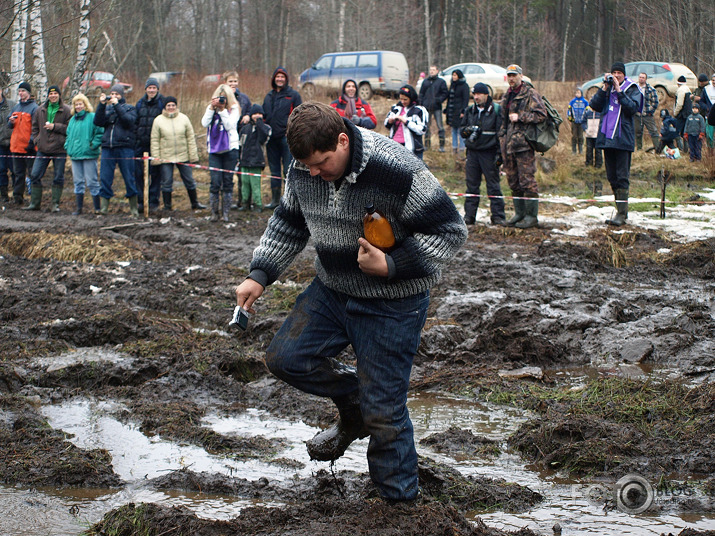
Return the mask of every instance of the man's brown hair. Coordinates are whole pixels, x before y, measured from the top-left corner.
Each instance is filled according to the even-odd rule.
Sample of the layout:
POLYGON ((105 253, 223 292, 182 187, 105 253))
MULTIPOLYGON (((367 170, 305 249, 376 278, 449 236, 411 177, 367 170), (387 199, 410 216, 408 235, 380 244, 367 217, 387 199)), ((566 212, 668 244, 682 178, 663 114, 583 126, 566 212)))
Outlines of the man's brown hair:
POLYGON ((300 105, 289 116, 286 135, 290 151, 294 157, 299 160, 308 158, 315 152, 326 152, 336 150, 340 133, 347 133, 347 128, 342 118, 336 110, 329 105, 318 102, 308 102, 300 105))

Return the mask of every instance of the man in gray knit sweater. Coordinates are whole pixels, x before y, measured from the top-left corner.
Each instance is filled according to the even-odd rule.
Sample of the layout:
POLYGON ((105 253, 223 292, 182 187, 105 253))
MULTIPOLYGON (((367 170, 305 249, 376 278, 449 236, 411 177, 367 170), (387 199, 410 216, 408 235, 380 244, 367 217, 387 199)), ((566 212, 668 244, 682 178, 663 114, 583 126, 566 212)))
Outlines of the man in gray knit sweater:
POLYGON ((332 107, 311 101, 296 108, 288 121, 287 140, 295 160, 288 173, 285 193, 253 255, 249 276, 236 290, 238 304, 249 311, 268 285, 274 282, 312 238, 316 251, 316 278, 297 300, 294 308, 267 349, 266 364, 273 374, 302 391, 333 399, 340 415, 337 423, 308 441, 310 458, 327 462, 339 458, 355 439, 370 436, 367 455, 371 477, 383 499, 390 501, 413 500, 418 494, 417 457, 406 400, 413 357, 417 350, 429 302, 429 289, 439 280, 442 269, 464 243, 467 233, 465 224, 439 182, 413 154, 392 140, 344 121, 332 107), (397 244, 387 254, 369 243, 363 236, 362 219, 366 205, 372 204, 390 220, 397 244), (350 344, 356 355, 357 367, 347 366, 334 358, 350 344))

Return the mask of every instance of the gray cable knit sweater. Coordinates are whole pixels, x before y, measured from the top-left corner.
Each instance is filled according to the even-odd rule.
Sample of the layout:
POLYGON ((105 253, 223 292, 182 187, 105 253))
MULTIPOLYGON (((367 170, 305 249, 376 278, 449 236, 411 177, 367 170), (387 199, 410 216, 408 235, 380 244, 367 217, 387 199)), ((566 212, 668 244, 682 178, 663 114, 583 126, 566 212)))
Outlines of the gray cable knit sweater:
POLYGON ((295 160, 288 173, 285 194, 270 220, 259 245, 254 252, 250 277, 265 285, 273 283, 289 265, 312 236, 317 254, 315 265, 318 277, 329 288, 357 298, 402 298, 427 290, 439 280, 443 265, 452 258, 466 240, 467 229, 453 203, 437 180, 419 160, 402 146, 379 134, 357 127, 347 120, 352 148, 350 171, 336 191, 335 184, 310 175, 308 169, 295 160), (357 260, 359 237, 363 236, 362 219, 369 202, 384 214, 392 225, 398 246, 389 253, 396 271, 390 279, 366 275, 359 268, 357 260))

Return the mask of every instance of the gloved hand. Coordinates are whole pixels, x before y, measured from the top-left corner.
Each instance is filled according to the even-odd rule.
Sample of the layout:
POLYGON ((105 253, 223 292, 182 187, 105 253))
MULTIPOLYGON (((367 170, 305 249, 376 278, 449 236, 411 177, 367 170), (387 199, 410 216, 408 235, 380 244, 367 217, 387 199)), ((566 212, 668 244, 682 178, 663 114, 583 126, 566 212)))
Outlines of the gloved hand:
POLYGON ((358 115, 353 115, 351 119, 351 120, 355 125, 359 125, 361 121, 358 115))
POLYGON ((494 161, 494 164, 496 168, 499 168, 502 164, 503 166, 503 160, 501 152, 498 151, 496 154, 494 161))
POLYGON ((26 152, 30 153, 34 153, 35 151, 35 145, 33 141, 31 139, 26 148, 26 152))
POLYGON ((699 134, 699 138, 701 139, 704 139, 705 137, 705 133, 700 132, 702 133, 699 134))
POLYGON ((684 133, 683 138, 686 140, 688 140, 688 134, 686 133, 684 133))

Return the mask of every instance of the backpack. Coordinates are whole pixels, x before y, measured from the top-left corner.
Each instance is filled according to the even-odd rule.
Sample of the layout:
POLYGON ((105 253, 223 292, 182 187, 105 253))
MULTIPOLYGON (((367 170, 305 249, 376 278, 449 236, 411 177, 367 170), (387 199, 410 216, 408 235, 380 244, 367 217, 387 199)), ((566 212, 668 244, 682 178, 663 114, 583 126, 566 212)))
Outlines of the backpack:
POLYGON ((536 152, 544 153, 554 146, 558 140, 559 128, 563 120, 558 112, 544 95, 542 99, 546 108, 547 114, 546 120, 540 123, 530 123, 527 127, 525 133, 525 138, 533 150, 536 152))

